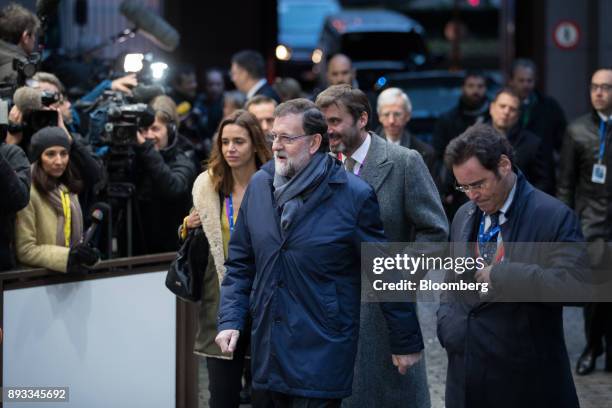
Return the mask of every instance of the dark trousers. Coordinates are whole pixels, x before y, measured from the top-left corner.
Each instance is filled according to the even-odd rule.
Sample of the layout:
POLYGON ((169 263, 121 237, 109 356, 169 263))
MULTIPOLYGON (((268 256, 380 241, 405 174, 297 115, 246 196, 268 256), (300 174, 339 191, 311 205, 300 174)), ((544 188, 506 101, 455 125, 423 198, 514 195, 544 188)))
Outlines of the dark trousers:
MULTIPOLYGON (((209 377, 209 389, 210 395, 209 408, 238 408, 240 405, 240 392, 242 388, 241 381, 245 363, 249 364, 250 360, 245 358, 247 350, 250 345, 250 335, 242 335, 249 332, 244 330, 239 338, 232 360, 228 360, 211 357, 207 357, 207 366, 209 377)), ((266 392, 252 390, 251 395, 251 408, 272 408, 273 406, 266 392)))
POLYGON ((589 303, 584 306, 585 333, 587 341, 587 348, 594 351, 598 355, 606 351, 608 359, 612 359, 612 303, 589 303), (601 340, 605 338, 606 348, 604 348, 601 340))
POLYGON ((268 392, 269 395, 273 403, 273 408, 340 408, 342 399, 323 399, 299 397, 289 395, 276 392, 268 392))

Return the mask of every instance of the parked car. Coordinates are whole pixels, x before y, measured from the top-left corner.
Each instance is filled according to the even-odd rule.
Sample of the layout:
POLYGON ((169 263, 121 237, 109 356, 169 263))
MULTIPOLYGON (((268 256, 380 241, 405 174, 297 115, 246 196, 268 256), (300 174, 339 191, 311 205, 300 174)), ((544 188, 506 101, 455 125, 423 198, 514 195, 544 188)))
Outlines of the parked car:
POLYGON ((275 51, 279 76, 291 76, 303 83, 314 82, 316 78, 312 70, 314 64, 320 61, 320 52, 312 53, 316 49, 320 33, 326 16, 339 12, 341 8, 337 0, 279 0, 277 4, 278 24, 278 43, 275 51))
MULTIPOLYGON (((442 114, 456 106, 460 96, 465 72, 461 71, 452 72, 436 70, 432 71, 407 72, 378 77, 377 86, 380 91, 390 87, 397 87, 407 93, 411 100, 413 109, 411 119, 408 125, 410 131, 422 140, 430 143, 436 121, 442 114)), ((490 100, 501 87, 503 82, 501 73, 494 71, 487 73, 487 94, 490 100)))
POLYGON ((365 91, 372 90, 378 77, 393 72, 399 72, 419 69, 424 67, 428 61, 428 53, 424 38, 424 29, 418 22, 397 12, 381 9, 356 9, 345 10, 327 17, 323 26, 319 41, 319 48, 322 57, 318 67, 323 84, 328 59, 335 54, 340 53, 348 55, 352 60, 358 74, 357 78, 361 89, 365 91))

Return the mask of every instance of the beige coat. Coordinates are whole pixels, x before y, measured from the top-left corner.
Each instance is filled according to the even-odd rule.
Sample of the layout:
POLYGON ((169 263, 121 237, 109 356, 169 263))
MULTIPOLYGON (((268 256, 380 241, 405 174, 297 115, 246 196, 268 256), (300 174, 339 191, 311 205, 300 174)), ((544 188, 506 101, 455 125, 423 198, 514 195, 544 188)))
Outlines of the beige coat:
POLYGON ((20 263, 35 267, 41 267, 60 272, 67 272, 68 257, 70 248, 57 245, 57 227, 58 219, 56 211, 52 206, 48 199, 42 196, 33 185, 30 191, 30 201, 27 207, 17 213, 16 219, 15 238, 17 257, 20 263))
POLYGON ((202 228, 209 243, 210 249, 207 268, 204 275, 199 315, 199 325, 194 348, 195 353, 203 356, 227 359, 232 359, 232 354, 222 354, 220 349, 214 340, 217 333, 217 317, 220 295, 220 285, 225 274, 223 245, 221 225, 221 206, 219 194, 214 188, 209 172, 207 171, 200 174, 194 184, 192 191, 194 209, 198 211, 202 224, 202 228))

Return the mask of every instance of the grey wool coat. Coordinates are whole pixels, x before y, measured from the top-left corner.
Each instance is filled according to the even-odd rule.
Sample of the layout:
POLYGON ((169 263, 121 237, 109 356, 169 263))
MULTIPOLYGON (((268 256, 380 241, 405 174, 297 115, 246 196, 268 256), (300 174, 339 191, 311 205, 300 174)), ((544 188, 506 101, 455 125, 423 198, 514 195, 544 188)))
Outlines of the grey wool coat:
MULTIPOLYGON (((395 145, 372 133, 371 142, 360 177, 369 183, 375 190, 379 203, 385 234, 391 242, 446 242, 448 238, 448 223, 436 187, 420 154, 414 150, 395 145)), ((379 407, 389 408, 402 407, 418 408, 430 406, 430 401, 424 359, 409 369, 405 376, 400 375, 392 363, 387 327, 378 303, 361 303, 360 333, 352 396, 343 401, 343 406, 352 408, 379 407)))

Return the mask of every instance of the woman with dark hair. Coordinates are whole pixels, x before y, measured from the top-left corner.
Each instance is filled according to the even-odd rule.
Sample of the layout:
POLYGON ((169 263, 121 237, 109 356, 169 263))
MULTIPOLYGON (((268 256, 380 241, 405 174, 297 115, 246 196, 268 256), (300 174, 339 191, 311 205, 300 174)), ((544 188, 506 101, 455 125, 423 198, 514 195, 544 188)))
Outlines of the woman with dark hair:
POLYGON ((83 217, 77 194, 85 187, 71 158, 71 140, 64 129, 57 127, 46 127, 35 133, 31 138, 30 151, 32 182, 29 205, 17 214, 15 238, 17 257, 20 262, 29 266, 42 267, 60 272, 77 271, 83 265, 93 265, 100 258, 95 250, 80 242, 83 230, 83 217))
MULTIPOLYGON (((233 230, 245 190, 253 174, 272 157, 263 133, 255 116, 244 110, 237 110, 221 122, 213 147, 207 168, 196 180, 192 191, 194 208, 183 224, 182 233, 185 237, 187 229, 202 228, 209 243, 210 250, 205 275, 203 281, 202 297, 199 314, 199 325, 195 345, 195 354, 207 357, 207 366, 209 374, 210 407, 230 408, 239 406, 244 359, 249 343, 248 337, 239 340, 237 350, 232 354, 223 354, 214 339, 217 333, 216 321, 219 304, 220 288, 225 272, 224 263, 227 257, 229 240, 233 230)), ((253 400, 253 406, 257 408, 257 403, 253 400)))

